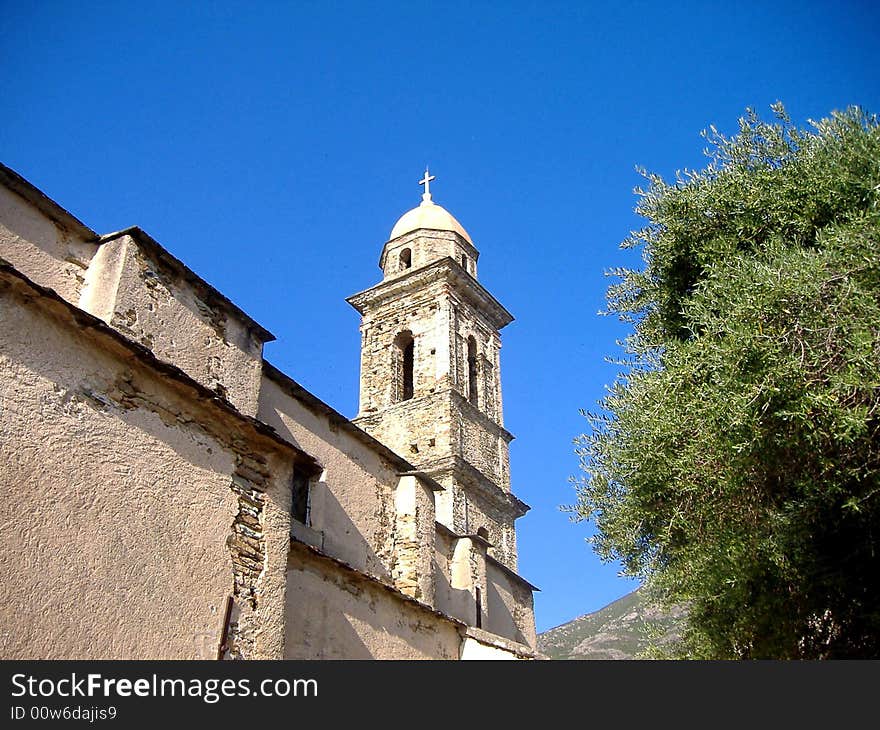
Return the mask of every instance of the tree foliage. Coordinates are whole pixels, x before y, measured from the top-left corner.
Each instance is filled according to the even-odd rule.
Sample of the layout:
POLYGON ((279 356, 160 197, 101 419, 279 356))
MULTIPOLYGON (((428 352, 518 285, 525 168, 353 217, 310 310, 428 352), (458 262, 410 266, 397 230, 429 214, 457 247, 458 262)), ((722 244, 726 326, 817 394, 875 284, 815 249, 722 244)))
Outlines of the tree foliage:
POLYGON ((636 210, 649 222, 621 245, 643 250, 643 267, 612 272, 619 280, 608 291, 609 310, 631 324, 626 369, 609 390, 598 413, 587 414, 591 429, 575 442, 584 474, 577 481, 576 516, 596 521, 595 549, 603 559, 621 561, 627 574, 643 578, 656 596, 671 604, 688 604, 688 623, 681 651, 694 658, 880 657, 880 128, 875 118, 854 107, 797 130, 778 104, 771 123, 748 111, 734 137, 707 130, 709 164, 704 169, 679 173, 673 183, 649 173, 636 210))

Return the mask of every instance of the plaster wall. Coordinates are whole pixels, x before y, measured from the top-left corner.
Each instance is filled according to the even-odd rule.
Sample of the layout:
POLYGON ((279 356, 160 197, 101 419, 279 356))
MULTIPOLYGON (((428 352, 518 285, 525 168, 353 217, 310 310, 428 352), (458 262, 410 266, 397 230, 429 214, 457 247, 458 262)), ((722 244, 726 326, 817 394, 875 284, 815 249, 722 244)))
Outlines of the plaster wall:
POLYGON ((86 241, 53 221, 29 202, 5 187, 0 186, 0 257, 6 260, 38 284, 52 289, 69 302, 77 303, 84 283, 86 269, 97 248, 96 243, 86 241))
POLYGON ((474 638, 470 637, 465 637, 462 644, 461 655, 459 659, 467 661, 477 661, 518 660, 522 658, 516 654, 497 646, 481 642, 474 638))
POLYGON ((264 377, 260 394, 259 419, 273 427, 284 438, 316 458, 323 468, 323 475, 311 485, 310 511, 310 526, 322 534, 324 552, 377 578, 390 582, 395 558, 394 545, 395 512, 394 507, 394 490, 398 482, 397 469, 373 450, 331 422, 326 415, 311 409, 288 393, 274 380, 264 377))
POLYGON ((514 580, 499 567, 487 560, 487 580, 488 622, 482 627, 491 632, 534 648, 536 644, 536 639, 532 593, 520 583, 514 580))
POLYGON ((435 553, 434 558, 437 581, 435 592, 436 608, 446 614, 452 616, 466 623, 473 622, 475 615, 475 599, 470 585, 455 585, 452 578, 455 559, 455 549, 459 539, 437 530, 435 542, 435 553))
POLYGON ((284 588, 288 533, 290 457, 196 392, 150 367, 106 334, 78 326, 67 309, 3 278, 0 282, 0 540, 0 604, 3 616, 0 653, 4 658, 175 659, 216 659, 227 601, 238 577, 231 542, 241 509, 231 485, 245 460, 260 459, 268 476, 259 487, 264 496, 254 521, 261 526, 261 555, 253 582, 256 599, 239 627, 251 637, 244 648, 249 659, 282 657, 284 588))
POLYGON ((0 654, 6 658, 212 658, 216 656, 226 597, 232 589, 230 558, 225 543, 234 514, 232 493, 228 486, 234 456, 215 440, 182 424, 166 423, 158 412, 145 408, 123 409, 105 395, 132 378, 158 396, 173 397, 145 373, 137 373, 60 325, 11 299, 9 289, 3 291, 0 312, 0 424, 0 477, 4 498, 0 504, 0 570, 4 574, 0 595, 5 629, 0 636, 0 654), (30 332, 26 346, 11 334, 30 332))
POLYGON ((287 575, 288 586, 286 608, 285 659, 459 659, 461 638, 456 624, 376 583, 301 549, 291 551, 287 575))

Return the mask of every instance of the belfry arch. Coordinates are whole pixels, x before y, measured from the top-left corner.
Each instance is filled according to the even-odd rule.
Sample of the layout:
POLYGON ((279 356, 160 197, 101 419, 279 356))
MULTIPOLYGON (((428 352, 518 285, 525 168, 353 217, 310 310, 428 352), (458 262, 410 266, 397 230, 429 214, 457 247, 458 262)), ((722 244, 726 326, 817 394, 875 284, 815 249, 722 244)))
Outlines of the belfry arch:
POLYGON ((412 399, 414 395, 415 374, 414 369, 415 342, 412 332, 408 330, 404 330, 395 337, 393 348, 393 402, 399 402, 412 399))

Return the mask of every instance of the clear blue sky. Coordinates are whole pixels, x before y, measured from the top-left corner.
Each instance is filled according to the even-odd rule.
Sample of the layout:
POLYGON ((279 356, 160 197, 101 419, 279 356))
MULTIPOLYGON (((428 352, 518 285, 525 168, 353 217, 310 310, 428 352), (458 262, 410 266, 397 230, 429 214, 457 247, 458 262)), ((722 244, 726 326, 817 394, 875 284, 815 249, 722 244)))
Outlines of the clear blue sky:
POLYGON ((268 358, 335 408, 352 417, 357 409, 359 318, 343 298, 379 281, 378 252, 399 215, 420 202, 418 181, 427 162, 432 167, 434 199, 461 220, 481 252, 480 279, 518 319, 503 331, 502 370, 506 424, 517 437, 511 448, 513 488, 533 509, 518 523, 521 573, 543 589, 535 598, 539 631, 597 609, 635 587, 617 577, 617 566, 600 564, 585 541, 590 526, 571 523, 558 507, 575 499, 567 478, 578 470, 571 440, 587 426, 577 410, 593 408, 617 369, 604 361, 625 331, 613 319, 599 316, 610 266, 639 264, 639 254, 619 250, 619 242, 640 222, 633 212, 637 164, 665 175, 704 164, 700 131, 712 123, 728 133, 748 105, 768 115, 771 102, 782 100, 798 123, 855 103, 880 113, 877 51, 880 23, 876 2, 603 3, 401 2, 340 3, 5 2, 0 3, 0 158, 100 233, 137 224, 279 337, 265 349, 268 358))

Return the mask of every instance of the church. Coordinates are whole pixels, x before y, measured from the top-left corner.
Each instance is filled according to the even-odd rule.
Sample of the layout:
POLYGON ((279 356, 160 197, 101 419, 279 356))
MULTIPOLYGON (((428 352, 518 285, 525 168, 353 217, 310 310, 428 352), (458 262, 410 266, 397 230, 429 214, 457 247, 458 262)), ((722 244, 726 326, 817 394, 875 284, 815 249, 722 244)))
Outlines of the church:
POLYGON ((274 336, 137 226, 101 236, 8 167, 0 165, 0 528, 3 622, 0 656, 8 659, 537 659, 532 585, 518 573, 515 523, 529 508, 511 492, 508 448, 513 435, 504 427, 500 365, 500 332, 513 317, 478 280, 478 251, 464 227, 432 198, 427 170, 421 202, 395 223, 379 255, 380 282, 346 299, 361 316, 360 410, 353 420, 339 413, 264 358, 263 347, 274 336))

